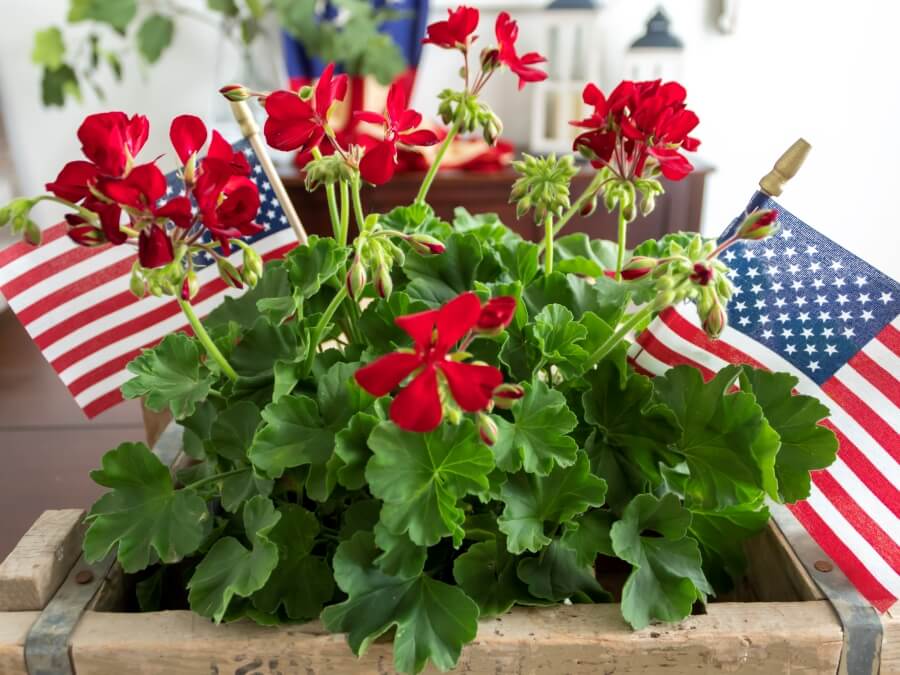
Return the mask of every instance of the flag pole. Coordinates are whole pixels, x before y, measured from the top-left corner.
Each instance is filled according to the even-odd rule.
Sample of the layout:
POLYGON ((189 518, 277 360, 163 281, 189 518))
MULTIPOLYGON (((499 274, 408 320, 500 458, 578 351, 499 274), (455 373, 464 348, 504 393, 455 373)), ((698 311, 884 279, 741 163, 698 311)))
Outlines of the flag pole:
POLYGON ((774 165, 773 169, 759 181, 760 191, 771 197, 776 197, 781 195, 785 183, 795 176, 804 162, 811 148, 810 144, 801 137, 791 145, 779 158, 774 165))
POLYGON ((230 101, 231 109, 244 137, 249 141, 269 181, 286 217, 300 244, 306 245, 307 241, 307 234, 269 155, 259 132, 259 127, 246 101, 230 101))

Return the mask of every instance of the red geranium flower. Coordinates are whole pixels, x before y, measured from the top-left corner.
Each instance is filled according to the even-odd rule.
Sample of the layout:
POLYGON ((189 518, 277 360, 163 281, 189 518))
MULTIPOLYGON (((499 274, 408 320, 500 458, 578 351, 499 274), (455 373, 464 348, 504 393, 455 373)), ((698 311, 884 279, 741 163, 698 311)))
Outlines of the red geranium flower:
POLYGON ((444 21, 437 21, 427 26, 427 36, 421 41, 425 44, 432 44, 447 49, 459 49, 465 51, 473 38, 472 34, 479 24, 479 13, 477 9, 464 6, 460 6, 453 10, 448 10, 448 19, 444 21))
POLYGON ((130 118, 123 112, 110 112, 90 115, 84 120, 77 133, 78 137, 82 144, 82 151, 89 160, 95 164, 101 174, 109 176, 119 177, 123 175, 134 158, 145 144, 149 134, 149 121, 144 115, 135 115, 130 118))
POLYGON ((255 222, 260 205, 258 189, 250 178, 238 175, 230 177, 219 192, 208 192, 199 204, 203 224, 219 242, 225 255, 229 255, 231 250, 229 240, 261 233, 264 228, 255 222))
POLYGON ((499 48, 497 59, 505 65, 515 74, 519 77, 518 87, 521 91, 527 82, 538 82, 547 79, 547 73, 531 66, 545 62, 545 58, 536 52, 530 52, 520 56, 516 51, 515 45, 518 35, 518 26, 516 21, 512 20, 509 14, 504 11, 498 15, 495 26, 495 33, 499 48))
POLYGON ((492 298, 483 308, 477 322, 476 330, 480 333, 489 334, 499 333, 509 325, 514 317, 516 309, 516 298, 509 296, 502 296, 500 297, 492 298))
POLYGON ((389 89, 386 107, 386 116, 367 111, 358 111, 354 116, 357 121, 383 125, 384 131, 384 140, 377 142, 367 150, 360 163, 360 173, 365 180, 376 185, 384 184, 393 176, 397 163, 397 143, 412 146, 430 146, 439 142, 438 136, 433 131, 421 129, 416 131, 409 131, 421 125, 422 115, 414 110, 406 108, 408 96, 404 88, 395 83, 389 89))
POLYGON ((174 260, 174 255, 172 242, 166 230, 156 225, 152 225, 147 229, 140 232, 138 244, 138 258, 141 266, 145 268, 154 268, 163 266, 174 260))
POLYGON ((356 372, 355 379, 363 389, 375 396, 385 396, 411 374, 415 376, 397 395, 391 405, 390 418, 403 429, 420 432, 431 431, 440 424, 443 414, 440 390, 446 388, 461 410, 475 412, 486 409, 490 404, 493 391, 503 382, 502 373, 493 366, 469 364, 455 360, 450 350, 461 339, 475 329, 484 309, 475 293, 466 292, 439 308, 397 318, 395 323, 410 336, 414 343, 414 352, 404 351, 388 354, 356 372))
POLYGON ((297 150, 304 152, 318 146, 325 136, 329 112, 334 102, 343 100, 346 94, 348 81, 346 74, 333 77, 334 63, 328 65, 322 73, 316 85, 311 101, 302 100, 297 92, 277 91, 266 97, 265 106, 268 117, 264 126, 265 137, 271 147, 285 151, 297 150))

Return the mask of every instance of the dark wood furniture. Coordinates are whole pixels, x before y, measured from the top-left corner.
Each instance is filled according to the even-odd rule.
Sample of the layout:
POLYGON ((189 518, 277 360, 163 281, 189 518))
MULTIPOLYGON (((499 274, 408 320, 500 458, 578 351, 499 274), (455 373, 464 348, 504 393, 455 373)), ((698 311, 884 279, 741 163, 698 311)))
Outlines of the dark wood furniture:
MULTIPOLYGON (((527 239, 538 240, 543 236, 530 215, 520 220, 516 219, 514 206, 508 203, 509 191, 515 176, 511 168, 495 173, 440 172, 429 193, 429 202, 441 218, 451 220, 455 207, 463 206, 473 213, 496 212, 505 223, 527 239)), ((699 231, 706 176, 714 170, 710 165, 698 163, 697 170, 680 182, 663 181, 667 193, 657 200, 657 207, 649 217, 640 217, 628 227, 628 245, 633 246, 647 239, 659 237, 669 232, 682 231, 699 231)), ((324 189, 310 193, 306 191, 301 172, 291 169, 283 172, 284 182, 306 228, 310 234, 331 235, 331 230, 324 189)), ((376 189, 369 186, 363 188, 362 199, 367 212, 386 212, 395 206, 411 204, 418 190, 423 175, 417 173, 398 174, 391 182, 376 189)), ((574 218, 566 228, 566 232, 586 232, 593 238, 616 239, 616 213, 608 214, 602 205, 588 218, 574 218)), ((591 178, 591 173, 585 170, 575 178, 572 194, 579 195, 591 178)))

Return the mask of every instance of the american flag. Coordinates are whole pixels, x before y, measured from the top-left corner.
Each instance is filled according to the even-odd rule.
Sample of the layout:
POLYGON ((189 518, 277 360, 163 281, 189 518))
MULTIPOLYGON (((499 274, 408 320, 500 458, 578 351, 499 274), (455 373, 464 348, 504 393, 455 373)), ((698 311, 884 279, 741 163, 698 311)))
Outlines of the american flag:
MULTIPOLYGON (((78 246, 67 237, 65 222, 43 230, 43 244, 35 248, 21 241, 0 251, 0 291, 41 351, 87 416, 93 417, 122 401, 120 386, 133 376, 124 368, 143 348, 152 347, 170 332, 190 329, 176 301, 170 297, 137 299, 129 290, 130 274, 137 250, 130 245, 89 248, 78 246)), ((232 147, 244 153, 251 167, 251 176, 259 188, 261 206, 256 220, 266 229, 248 240, 265 260, 280 257, 297 244, 296 237, 248 140, 242 140, 232 147)), ((225 297, 239 295, 242 291, 229 287, 221 280, 211 257, 207 255, 196 267, 201 290, 192 301, 199 316, 204 316, 220 304, 225 297)), ((167 195, 183 194, 183 184, 174 171, 167 176, 167 195)), ((241 250, 236 247, 230 259, 237 266, 241 261, 241 250)))
MULTIPOLYGON (((707 378, 729 363, 741 363, 776 371, 788 371, 800 379, 795 391, 818 398, 830 409, 831 417, 822 423, 834 431, 839 441, 838 457, 830 468, 813 473, 810 498, 789 506, 794 515, 873 606, 885 612, 900 595, 900 351, 900 284, 811 228, 763 193, 757 193, 747 208, 777 208, 781 231, 761 241, 740 241, 721 254, 732 270, 735 293, 728 306, 728 327, 717 342, 705 337, 693 306, 666 309, 639 337, 629 352, 634 365, 650 375, 661 374, 673 365, 686 364, 700 369, 707 378)), ((743 216, 731 225, 721 239, 732 235, 743 216)))

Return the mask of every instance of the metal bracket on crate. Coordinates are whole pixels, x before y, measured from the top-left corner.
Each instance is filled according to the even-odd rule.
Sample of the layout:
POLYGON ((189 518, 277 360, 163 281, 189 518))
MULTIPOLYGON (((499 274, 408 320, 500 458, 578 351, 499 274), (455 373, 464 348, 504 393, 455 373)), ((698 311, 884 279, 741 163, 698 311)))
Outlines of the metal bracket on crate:
POLYGON ((879 615, 870 604, 858 592, 839 568, 831 562, 829 558, 803 527, 786 506, 769 502, 769 508, 773 519, 805 568, 832 606, 838 616, 843 628, 843 644, 838 671, 839 675, 879 675, 883 629, 879 615))
MULTIPOLYGON (((27 671, 30 675, 74 675, 74 669, 69 651, 69 641, 81 617, 88 608, 102 586, 115 562, 115 554, 111 553, 105 559, 89 565, 81 555, 66 578, 30 629, 26 639, 24 652, 27 671)), ((173 422, 165 430, 153 448, 154 454, 167 466, 172 466, 182 451, 182 429, 173 422)))

